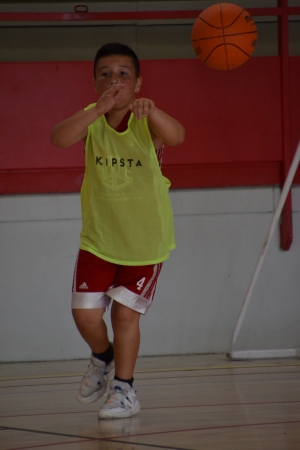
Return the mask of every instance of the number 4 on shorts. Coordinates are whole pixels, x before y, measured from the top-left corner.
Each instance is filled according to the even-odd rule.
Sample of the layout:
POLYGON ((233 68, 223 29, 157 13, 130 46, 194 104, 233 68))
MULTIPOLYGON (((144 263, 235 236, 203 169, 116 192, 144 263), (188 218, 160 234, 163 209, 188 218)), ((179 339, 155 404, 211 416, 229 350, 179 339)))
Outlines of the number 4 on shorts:
POLYGON ((146 279, 144 276, 142 279, 141 279, 136 283, 138 287, 137 290, 141 290, 143 286, 146 279))

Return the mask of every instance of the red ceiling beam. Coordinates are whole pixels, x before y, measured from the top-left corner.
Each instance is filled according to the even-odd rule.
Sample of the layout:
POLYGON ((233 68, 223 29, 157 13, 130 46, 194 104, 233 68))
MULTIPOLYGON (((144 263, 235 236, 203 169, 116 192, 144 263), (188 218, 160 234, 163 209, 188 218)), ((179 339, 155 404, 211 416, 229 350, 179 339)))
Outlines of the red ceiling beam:
MULTIPOLYGON (((126 20, 130 21, 143 20, 160 20, 183 19, 192 19, 198 16, 201 10, 167 11, 146 11, 94 12, 90 12, 86 11, 69 13, 35 12, 4 12, 0 13, 0 21, 6 22, 36 22, 53 21, 57 22, 72 21, 119 21, 126 20)), ((282 12, 281 7, 275 7, 273 8, 250 8, 246 10, 253 16, 281 16, 282 12)), ((288 15, 300 15, 300 7, 288 7, 288 15)))

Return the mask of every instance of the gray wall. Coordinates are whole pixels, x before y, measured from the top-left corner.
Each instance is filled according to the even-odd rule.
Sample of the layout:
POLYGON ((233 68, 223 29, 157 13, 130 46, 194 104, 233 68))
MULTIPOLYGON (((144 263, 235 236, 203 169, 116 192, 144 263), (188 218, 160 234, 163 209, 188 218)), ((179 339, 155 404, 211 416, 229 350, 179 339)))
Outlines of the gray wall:
MULTIPOLYGON (((250 189, 178 190, 170 191, 174 210, 177 248, 165 264, 159 282, 155 300, 148 314, 141 319, 142 340, 140 355, 155 355, 222 352, 228 352, 231 337, 240 309, 278 200, 279 189, 271 188, 250 189)), ((70 301, 73 269, 78 247, 81 224, 79 194, 67 195, 12 196, 0 198, 0 228, 1 242, 0 279, 1 289, 0 342, 0 361, 21 361, 84 358, 88 356, 89 350, 78 334, 71 316, 70 301)), ((280 251, 278 229, 274 236, 265 261, 236 347, 245 350, 300 348, 300 331, 299 327, 300 307, 299 295, 300 289, 299 265, 300 255, 300 188, 294 188, 294 242, 289 252, 280 251)))

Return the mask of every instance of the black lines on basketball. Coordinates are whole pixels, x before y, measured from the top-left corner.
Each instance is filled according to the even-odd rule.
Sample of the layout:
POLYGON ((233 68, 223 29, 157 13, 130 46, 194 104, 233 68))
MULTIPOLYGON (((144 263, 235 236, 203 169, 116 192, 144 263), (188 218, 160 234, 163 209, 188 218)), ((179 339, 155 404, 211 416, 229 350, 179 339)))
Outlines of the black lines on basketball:
MULTIPOLYGON (((201 37, 201 38, 193 40, 192 42, 204 41, 205 40, 214 39, 223 37, 223 34, 219 34, 221 35, 215 36, 201 37)), ((257 32, 255 31, 246 31, 248 32, 239 33, 227 34, 224 36, 228 37, 239 36, 245 34, 252 34, 257 35, 257 32)))
POLYGON ((219 3, 205 9, 196 19, 192 29, 192 45, 199 59, 209 66, 221 70, 229 70, 238 67, 248 60, 252 54, 255 48, 257 37, 257 29, 254 21, 247 11, 239 6, 228 3, 219 3))
MULTIPOLYGON (((235 48, 242 52, 249 58, 252 55, 247 54, 244 50, 237 46, 233 44, 225 44, 225 47, 232 46, 237 47, 235 48)), ((212 51, 207 57, 205 61, 203 62, 206 63, 210 56, 211 56, 212 52, 216 51, 217 49, 223 45, 224 44, 219 44, 221 45, 216 46, 212 51)))

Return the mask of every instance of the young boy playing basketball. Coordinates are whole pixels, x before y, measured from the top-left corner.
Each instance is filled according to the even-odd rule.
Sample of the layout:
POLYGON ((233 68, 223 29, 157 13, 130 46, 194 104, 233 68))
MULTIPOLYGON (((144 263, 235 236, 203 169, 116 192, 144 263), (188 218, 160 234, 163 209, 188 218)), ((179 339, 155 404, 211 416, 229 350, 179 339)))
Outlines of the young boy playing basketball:
POLYGON ((185 131, 179 122, 157 108, 152 100, 134 97, 140 91, 142 81, 138 59, 133 50, 123 44, 106 44, 97 51, 94 64, 94 86, 99 97, 98 101, 58 124, 52 132, 51 138, 54 145, 64 149, 81 140, 85 141, 85 157, 86 169, 81 191, 82 217, 82 229, 80 237, 80 247, 74 273, 72 304, 73 317, 80 333, 91 349, 91 363, 80 384, 76 399, 86 404, 102 398, 109 384, 110 390, 106 400, 99 412, 100 419, 129 417, 137 413, 140 407, 133 384, 133 374, 140 343, 139 319, 150 307, 163 261, 169 257, 169 251, 174 248, 173 217, 168 193, 169 183, 161 174, 158 158, 165 143, 171 146, 183 143, 185 131), (114 344, 109 343, 106 325, 102 316, 112 300, 111 318, 114 335, 114 344))

